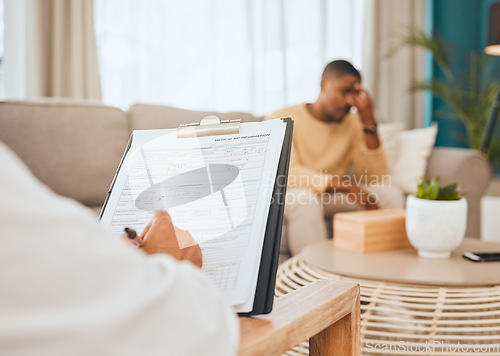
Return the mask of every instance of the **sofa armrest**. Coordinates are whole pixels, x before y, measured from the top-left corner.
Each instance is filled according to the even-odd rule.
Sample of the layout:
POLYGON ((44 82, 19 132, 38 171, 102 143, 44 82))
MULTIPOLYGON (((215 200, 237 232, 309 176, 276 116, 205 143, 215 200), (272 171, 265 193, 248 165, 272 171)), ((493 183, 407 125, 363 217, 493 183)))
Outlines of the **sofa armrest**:
POLYGON ((280 355, 309 338, 310 355, 345 355, 358 356, 360 352, 360 292, 359 285, 351 282, 342 282, 327 280, 317 281, 276 299, 271 314, 249 317, 240 317, 240 331, 241 335, 238 355, 280 355))
POLYGON ((480 200, 488 187, 490 181, 491 175, 490 167, 484 156, 479 152, 471 149, 455 148, 434 148, 428 161, 426 176, 429 179, 435 176, 439 175, 441 184, 445 185, 450 183, 457 182, 467 194, 466 197, 468 204, 468 219, 467 223, 466 236, 475 237, 480 237, 480 200))

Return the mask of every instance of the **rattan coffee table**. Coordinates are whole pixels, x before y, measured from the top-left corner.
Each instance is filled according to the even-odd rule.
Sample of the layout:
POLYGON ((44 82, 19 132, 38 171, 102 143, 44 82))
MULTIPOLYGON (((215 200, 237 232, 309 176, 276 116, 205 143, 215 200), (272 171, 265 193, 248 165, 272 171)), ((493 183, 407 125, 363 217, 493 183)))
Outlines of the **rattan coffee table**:
MULTIPOLYGON (((416 250, 408 249, 372 254, 356 254, 334 249, 331 241, 315 244, 308 247, 299 255, 280 264, 276 285, 276 297, 317 280, 326 279, 358 282, 361 287, 361 325, 362 355, 500 355, 500 262, 477 264, 461 259, 463 250, 470 250, 475 252, 500 251, 500 244, 480 241, 476 239, 466 239, 460 248, 453 253, 451 259, 438 261, 419 258, 416 250)), ((306 341, 288 353, 292 355, 305 355, 309 353, 306 341)))

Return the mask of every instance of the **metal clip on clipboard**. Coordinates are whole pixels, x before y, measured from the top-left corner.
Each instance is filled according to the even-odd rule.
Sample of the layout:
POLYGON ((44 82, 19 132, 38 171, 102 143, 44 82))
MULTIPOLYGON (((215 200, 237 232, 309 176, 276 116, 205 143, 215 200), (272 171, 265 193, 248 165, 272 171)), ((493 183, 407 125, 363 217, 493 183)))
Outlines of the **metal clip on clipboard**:
POLYGON ((210 115, 203 118, 199 123, 195 123, 179 125, 177 129, 177 138, 182 138, 195 137, 206 136, 221 135, 234 134, 239 133, 241 120, 240 119, 234 120, 225 120, 221 121, 216 115, 210 115))

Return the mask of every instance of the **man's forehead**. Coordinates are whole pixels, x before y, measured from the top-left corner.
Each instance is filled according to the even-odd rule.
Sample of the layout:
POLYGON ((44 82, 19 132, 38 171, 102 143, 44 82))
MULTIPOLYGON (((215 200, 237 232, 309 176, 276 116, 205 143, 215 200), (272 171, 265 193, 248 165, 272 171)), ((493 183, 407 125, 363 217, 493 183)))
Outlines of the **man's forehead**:
POLYGON ((325 79, 333 84, 344 87, 353 87, 357 84, 360 84, 360 78, 354 75, 348 74, 345 74, 341 75, 331 75, 326 78, 325 79))

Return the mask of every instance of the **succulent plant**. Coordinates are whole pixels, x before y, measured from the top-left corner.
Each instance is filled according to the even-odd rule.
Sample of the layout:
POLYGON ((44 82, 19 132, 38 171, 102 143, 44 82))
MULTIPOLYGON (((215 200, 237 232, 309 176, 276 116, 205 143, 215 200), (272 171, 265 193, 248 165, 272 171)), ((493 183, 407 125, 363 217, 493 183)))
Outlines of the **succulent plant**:
POLYGON ((430 200, 460 200, 463 196, 463 194, 457 184, 458 183, 452 183, 443 187, 439 187, 439 176, 435 176, 430 182, 427 178, 423 178, 421 182, 418 185, 418 189, 416 197, 418 198, 430 200))

